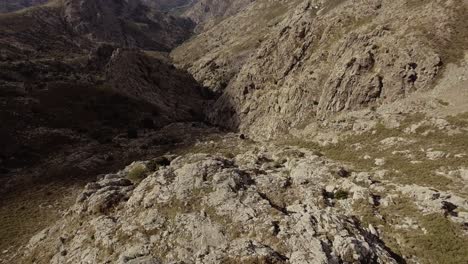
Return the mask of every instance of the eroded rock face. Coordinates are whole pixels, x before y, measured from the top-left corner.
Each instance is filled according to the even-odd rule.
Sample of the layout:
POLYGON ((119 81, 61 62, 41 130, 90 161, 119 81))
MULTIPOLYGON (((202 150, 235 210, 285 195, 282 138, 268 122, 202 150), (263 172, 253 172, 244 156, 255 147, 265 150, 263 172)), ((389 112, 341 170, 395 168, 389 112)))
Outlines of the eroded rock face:
MULTIPOLYGON (((222 93, 231 80, 240 70, 245 63, 252 58, 249 57, 256 51, 271 29, 275 24, 280 22, 284 17, 285 13, 296 4, 294 1, 280 1, 278 0, 266 1, 261 0, 246 5, 247 1, 215 1, 205 15, 212 17, 205 22, 213 21, 217 22, 210 26, 206 24, 206 29, 198 34, 189 41, 185 42, 171 53, 175 63, 180 67, 188 70, 194 77, 198 81, 205 86, 218 93, 222 93), (212 9, 220 5, 235 5, 237 2, 246 4, 242 8, 230 14, 227 18, 220 16, 215 16, 212 9)), ((194 10, 200 5, 207 2, 202 1, 189 10, 194 10)))
MULTIPOLYGON (((215 106, 212 117, 215 123, 263 137, 287 131, 293 127, 298 127, 317 117, 322 118, 332 113, 358 109, 400 99, 412 92, 431 89, 445 64, 462 57, 462 46, 453 43, 467 43, 462 28, 466 27, 459 23, 461 17, 466 17, 465 6, 443 1, 432 3, 384 0, 371 2, 365 1, 299 1, 291 6, 284 6, 286 13, 282 20, 273 25, 265 24, 268 34, 258 40, 258 45, 248 45, 239 51, 232 52, 234 40, 220 32, 230 32, 243 27, 242 21, 252 24, 247 11, 262 4, 260 0, 238 15, 244 18, 230 24, 231 17, 209 30, 220 47, 227 47, 214 55, 210 52, 200 56, 198 49, 195 53, 195 61, 190 65, 184 65, 196 78, 217 90, 227 87, 215 106), (229 63, 232 58, 245 51, 247 59, 238 60, 238 64, 229 63), (447 53, 449 45, 451 52, 447 53)), ((203 34, 181 47, 188 47, 206 38, 203 34)), ((176 59, 180 56, 191 58, 178 49, 174 54, 176 59)), ((258 34, 262 36, 261 29, 258 34)))
POLYGON ((318 157, 308 152, 283 158, 285 149, 274 153, 264 152, 248 152, 233 159, 203 154, 191 154, 177 158, 168 166, 162 167, 135 186, 125 179, 131 167, 115 174, 107 175, 97 182, 88 184, 83 193, 62 220, 31 239, 23 258, 25 264, 32 259, 37 263, 174 263, 179 262, 194 263, 397 263, 394 254, 386 249, 375 234, 361 225, 358 221, 334 208, 325 206, 323 192, 326 184, 333 176, 329 167, 318 157))

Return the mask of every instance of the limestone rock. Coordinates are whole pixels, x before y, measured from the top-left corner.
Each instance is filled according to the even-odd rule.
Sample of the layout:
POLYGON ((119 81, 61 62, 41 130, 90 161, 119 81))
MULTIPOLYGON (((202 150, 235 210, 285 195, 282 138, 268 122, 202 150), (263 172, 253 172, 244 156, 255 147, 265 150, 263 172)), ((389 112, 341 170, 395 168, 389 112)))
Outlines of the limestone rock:
MULTIPOLYGON (((375 232, 368 231, 352 218, 331 207, 321 209, 316 203, 331 174, 325 165, 312 153, 307 153, 303 156, 292 159, 286 167, 291 173, 293 185, 281 188, 285 176, 281 168, 272 169, 268 174, 256 173, 262 165, 256 162, 244 163, 241 168, 230 159, 202 154, 188 155, 176 158, 167 166, 150 175, 135 187, 125 177, 125 171, 107 175, 97 182, 88 184, 74 207, 56 224, 31 240, 24 254, 25 258, 34 258, 40 263, 102 262, 125 263, 168 263, 174 261, 193 263, 247 262, 261 260, 271 263, 333 263, 350 262, 397 263, 382 243, 374 239, 375 232), (86 222, 78 227, 76 222, 86 222), (58 248, 55 241, 62 241, 58 248), (314 189, 308 182, 317 185, 314 189)), ((281 152, 264 152, 256 156, 278 157, 281 152)), ((253 156, 246 153, 243 160, 253 156)))

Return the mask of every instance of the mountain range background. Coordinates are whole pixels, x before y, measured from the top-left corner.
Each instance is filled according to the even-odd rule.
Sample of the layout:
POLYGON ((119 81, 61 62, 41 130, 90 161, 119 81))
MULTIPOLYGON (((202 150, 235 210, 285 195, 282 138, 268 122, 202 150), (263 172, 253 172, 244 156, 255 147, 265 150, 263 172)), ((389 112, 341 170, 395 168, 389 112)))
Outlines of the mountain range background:
POLYGON ((0 7, 0 151, 0 263, 465 263, 468 258, 468 140, 468 15, 468 1, 379 0, 375 1, 325 0, 179 0, 80 0, 14 1, 2 0, 0 7))

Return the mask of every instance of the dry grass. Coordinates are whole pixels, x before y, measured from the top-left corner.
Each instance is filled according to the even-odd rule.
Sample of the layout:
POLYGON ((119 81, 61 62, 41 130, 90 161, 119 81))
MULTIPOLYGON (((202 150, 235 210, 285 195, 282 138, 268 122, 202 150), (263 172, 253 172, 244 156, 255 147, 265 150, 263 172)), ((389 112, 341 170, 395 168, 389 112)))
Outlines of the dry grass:
MULTIPOLYGON (((467 153, 468 147, 468 138, 466 130, 468 126, 468 113, 447 118, 450 125, 459 129, 462 133, 449 134, 431 126, 429 122, 419 127, 414 134, 408 134, 403 131, 410 126, 428 119, 423 114, 408 115, 401 123, 401 127, 392 130, 379 123, 374 130, 360 135, 353 135, 342 138, 338 144, 323 147, 311 142, 298 139, 290 140, 287 144, 295 145, 324 153, 325 157, 347 164, 358 171, 370 171, 378 169, 384 169, 389 171, 385 180, 402 184, 415 184, 435 188, 441 190, 448 190, 461 192, 463 187, 453 179, 435 173, 442 168, 446 171, 468 166, 468 160, 454 157, 455 154, 467 153), (426 157, 426 150, 430 148, 447 153, 449 157, 431 160, 426 157), (397 144, 384 147, 381 141, 391 137, 400 137, 406 139, 402 144, 397 144), (398 154, 394 155, 392 151, 409 151, 414 157, 410 158, 398 154), (373 163, 375 158, 384 158, 387 162, 381 166, 377 166, 373 163), (363 159, 363 155, 370 155, 372 159, 363 159), (411 164, 412 160, 420 161, 420 163, 411 164), (356 144, 360 145, 361 149, 356 149, 356 144)), ((371 206, 366 202, 358 202, 354 204, 354 208, 364 223, 370 223, 381 228, 385 243, 393 250, 407 259, 415 258, 422 263, 463 263, 468 257, 468 237, 464 234, 462 227, 446 218, 441 214, 423 214, 410 199, 401 195, 388 207, 371 206), (409 229, 394 228, 406 218, 414 219, 421 229, 409 229), (426 235, 422 229, 427 230, 426 235)))
POLYGON ((375 226, 381 226, 384 241, 392 250, 408 259, 416 256, 420 262, 424 264, 443 263, 461 263, 468 258, 468 238, 459 226, 440 214, 429 214, 425 215, 421 213, 410 199, 401 195, 399 198, 395 199, 393 204, 384 208, 371 208, 368 203, 355 203, 354 208, 362 218, 363 222, 372 224, 375 226), (406 217, 414 220, 420 228, 416 229, 409 229, 395 228, 395 224, 401 224, 406 217), (376 217, 378 211, 382 218, 376 217), (422 231, 426 229, 426 234, 422 231))
MULTIPOLYGON (((464 166, 468 166, 468 160, 454 157, 454 154, 465 153, 468 148, 468 137, 466 132, 452 135, 447 134, 429 126, 422 126, 418 128, 415 134, 406 134, 402 131, 411 125, 424 120, 424 116, 420 114, 407 116, 398 129, 390 129, 380 124, 372 131, 359 135, 353 135, 345 137, 337 144, 324 147, 318 145, 314 143, 296 139, 288 141, 287 144, 295 145, 306 148, 322 152, 327 157, 348 164, 358 171, 371 171, 377 167, 374 163, 374 158, 384 158, 387 162, 379 169, 386 169, 390 171, 389 177, 398 182, 404 184, 416 184, 444 190, 449 189, 459 189, 460 187, 453 184, 453 180, 435 173, 439 168, 454 169, 464 166), (382 148, 381 141, 391 137, 403 137, 409 142, 401 146, 396 145, 388 148, 382 148), (450 154, 450 157, 433 160, 429 160, 426 156, 425 150, 431 148, 450 154), (411 159, 399 154, 392 154, 393 151, 409 151, 415 157, 411 159), (354 144, 361 144, 361 150, 356 150, 354 144), (430 130, 433 131, 423 136, 421 133, 430 130), (364 155, 369 155, 372 159, 364 159, 364 155), (419 161, 420 163, 411 163, 411 161, 419 161)), ((464 114, 447 119, 451 124, 460 127, 468 127, 467 114, 464 114)))

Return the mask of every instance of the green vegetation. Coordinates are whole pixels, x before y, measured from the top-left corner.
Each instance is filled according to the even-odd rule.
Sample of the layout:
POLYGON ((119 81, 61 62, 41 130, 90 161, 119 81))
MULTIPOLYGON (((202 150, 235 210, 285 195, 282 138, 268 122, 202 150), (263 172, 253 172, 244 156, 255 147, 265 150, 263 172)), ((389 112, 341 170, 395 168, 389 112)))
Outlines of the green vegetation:
POLYGON ((127 178, 133 182, 139 182, 143 180, 148 174, 148 170, 146 166, 142 164, 137 164, 139 165, 135 165, 129 172, 127 178))
POLYGON ((442 105, 445 106, 449 106, 450 104, 450 103, 441 99, 437 99, 437 102, 442 105))

